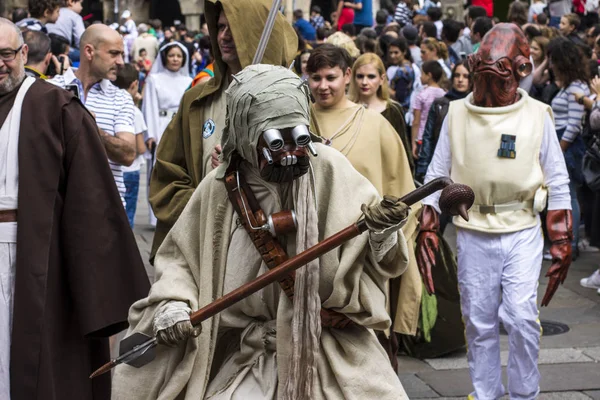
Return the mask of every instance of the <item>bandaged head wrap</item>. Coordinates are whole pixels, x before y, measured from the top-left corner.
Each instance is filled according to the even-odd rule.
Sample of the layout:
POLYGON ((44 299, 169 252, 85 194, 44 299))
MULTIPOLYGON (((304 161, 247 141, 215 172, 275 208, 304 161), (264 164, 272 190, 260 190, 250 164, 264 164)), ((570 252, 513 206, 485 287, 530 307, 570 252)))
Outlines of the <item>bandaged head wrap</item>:
MULTIPOLYGON (((292 72, 282 67, 267 65, 253 65, 246 68, 236 75, 227 91, 227 113, 222 142, 222 164, 218 176, 223 175, 235 151, 255 168, 259 169, 257 146, 264 130, 292 128, 301 125, 309 126, 309 95, 308 90, 302 80, 292 72)), ((316 364, 320 345, 321 325, 320 313, 321 303, 318 292, 319 288, 319 258, 296 271, 294 294, 292 329, 292 353, 287 381, 283 383, 283 400, 313 399, 312 391, 313 383, 316 378, 316 364)), ((296 254, 318 244, 318 222, 314 190, 311 180, 310 174, 305 174, 293 182, 295 195, 295 208, 298 224, 296 236, 296 254)))

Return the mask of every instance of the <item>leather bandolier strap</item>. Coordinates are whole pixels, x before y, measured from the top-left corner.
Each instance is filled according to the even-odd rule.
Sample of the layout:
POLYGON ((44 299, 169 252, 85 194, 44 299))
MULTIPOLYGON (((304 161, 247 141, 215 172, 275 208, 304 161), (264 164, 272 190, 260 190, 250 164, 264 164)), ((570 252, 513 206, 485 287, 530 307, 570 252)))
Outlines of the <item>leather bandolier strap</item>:
MULTIPOLYGON (((287 260, 288 256, 276 238, 271 235, 269 231, 252 229, 248 221, 255 227, 261 227, 267 223, 266 217, 254 195, 241 173, 239 175, 239 191, 237 182, 238 176, 237 163, 233 159, 226 175, 225 182, 228 195, 241 224, 249 235, 251 240, 257 249, 268 268, 272 269, 287 260), (246 215, 245 209, 250 212, 246 215)), ((320 312, 322 327, 340 329, 357 325, 343 314, 322 307, 320 312)), ((278 282, 288 298, 293 302, 295 279, 295 273, 293 272, 278 282)))

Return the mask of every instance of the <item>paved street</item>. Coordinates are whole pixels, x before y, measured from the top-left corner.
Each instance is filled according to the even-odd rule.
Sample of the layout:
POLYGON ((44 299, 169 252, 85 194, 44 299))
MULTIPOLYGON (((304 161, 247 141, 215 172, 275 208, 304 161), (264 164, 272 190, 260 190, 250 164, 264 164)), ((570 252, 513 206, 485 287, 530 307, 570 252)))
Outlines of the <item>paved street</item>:
MULTIPOLYGON (((591 399, 600 400, 600 299, 595 290, 583 288, 578 284, 581 278, 589 276, 600 263, 600 253, 581 253, 580 258, 572 265, 566 282, 557 292, 549 307, 540 310, 541 321, 559 322, 568 326, 570 331, 559 335, 542 337, 540 357, 541 385, 542 394, 538 398, 544 400, 578 400, 591 399)), ((411 399, 464 399, 472 389, 466 361, 466 353, 462 352, 437 359, 419 360, 405 356, 399 356, 400 378, 408 394, 411 399)), ((146 194, 145 185, 140 185, 140 198, 137 211, 135 232, 137 241, 147 267, 149 275, 153 279, 153 270, 147 262, 153 234, 148 225, 146 194)), ((502 363, 505 368, 508 355, 507 336, 502 336, 502 363)), ((547 278, 541 278, 538 295, 542 296, 546 289, 547 278)), ((450 227, 445 234, 450 244, 454 243, 454 230, 450 227)), ((549 266, 549 262, 544 262, 543 275, 549 266)), ((145 174, 142 174, 142 182, 145 182, 145 174)))

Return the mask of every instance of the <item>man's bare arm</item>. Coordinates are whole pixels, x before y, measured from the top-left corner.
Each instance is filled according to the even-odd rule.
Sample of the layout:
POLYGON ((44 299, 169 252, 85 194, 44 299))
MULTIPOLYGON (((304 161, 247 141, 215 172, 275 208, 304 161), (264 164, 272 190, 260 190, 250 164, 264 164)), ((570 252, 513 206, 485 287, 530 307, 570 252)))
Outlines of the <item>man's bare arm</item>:
POLYGON ((114 162, 126 166, 130 166, 136 158, 136 150, 135 135, 128 132, 118 132, 113 136, 106 133, 102 129, 98 128, 100 138, 104 145, 108 158, 114 162))

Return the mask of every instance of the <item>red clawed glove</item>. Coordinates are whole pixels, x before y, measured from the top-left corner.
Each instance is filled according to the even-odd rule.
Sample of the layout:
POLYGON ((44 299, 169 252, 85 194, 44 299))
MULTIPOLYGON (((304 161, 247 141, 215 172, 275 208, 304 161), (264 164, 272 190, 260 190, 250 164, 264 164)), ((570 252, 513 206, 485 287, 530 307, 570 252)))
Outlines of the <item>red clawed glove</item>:
POLYGON ((567 274, 572 258, 572 248, 571 244, 573 237, 572 214, 571 210, 552 210, 547 213, 546 223, 549 239, 551 242, 550 254, 552 255, 552 264, 546 275, 549 279, 548 286, 541 304, 542 307, 548 305, 559 285, 563 283, 566 278, 567 274))
POLYGON ((420 231, 417 239, 416 258, 419 270, 428 293, 431 294, 435 293, 432 274, 432 268, 435 267, 436 258, 439 248, 439 239, 437 233, 439 229, 439 216, 433 207, 425 205, 420 218, 420 231))

